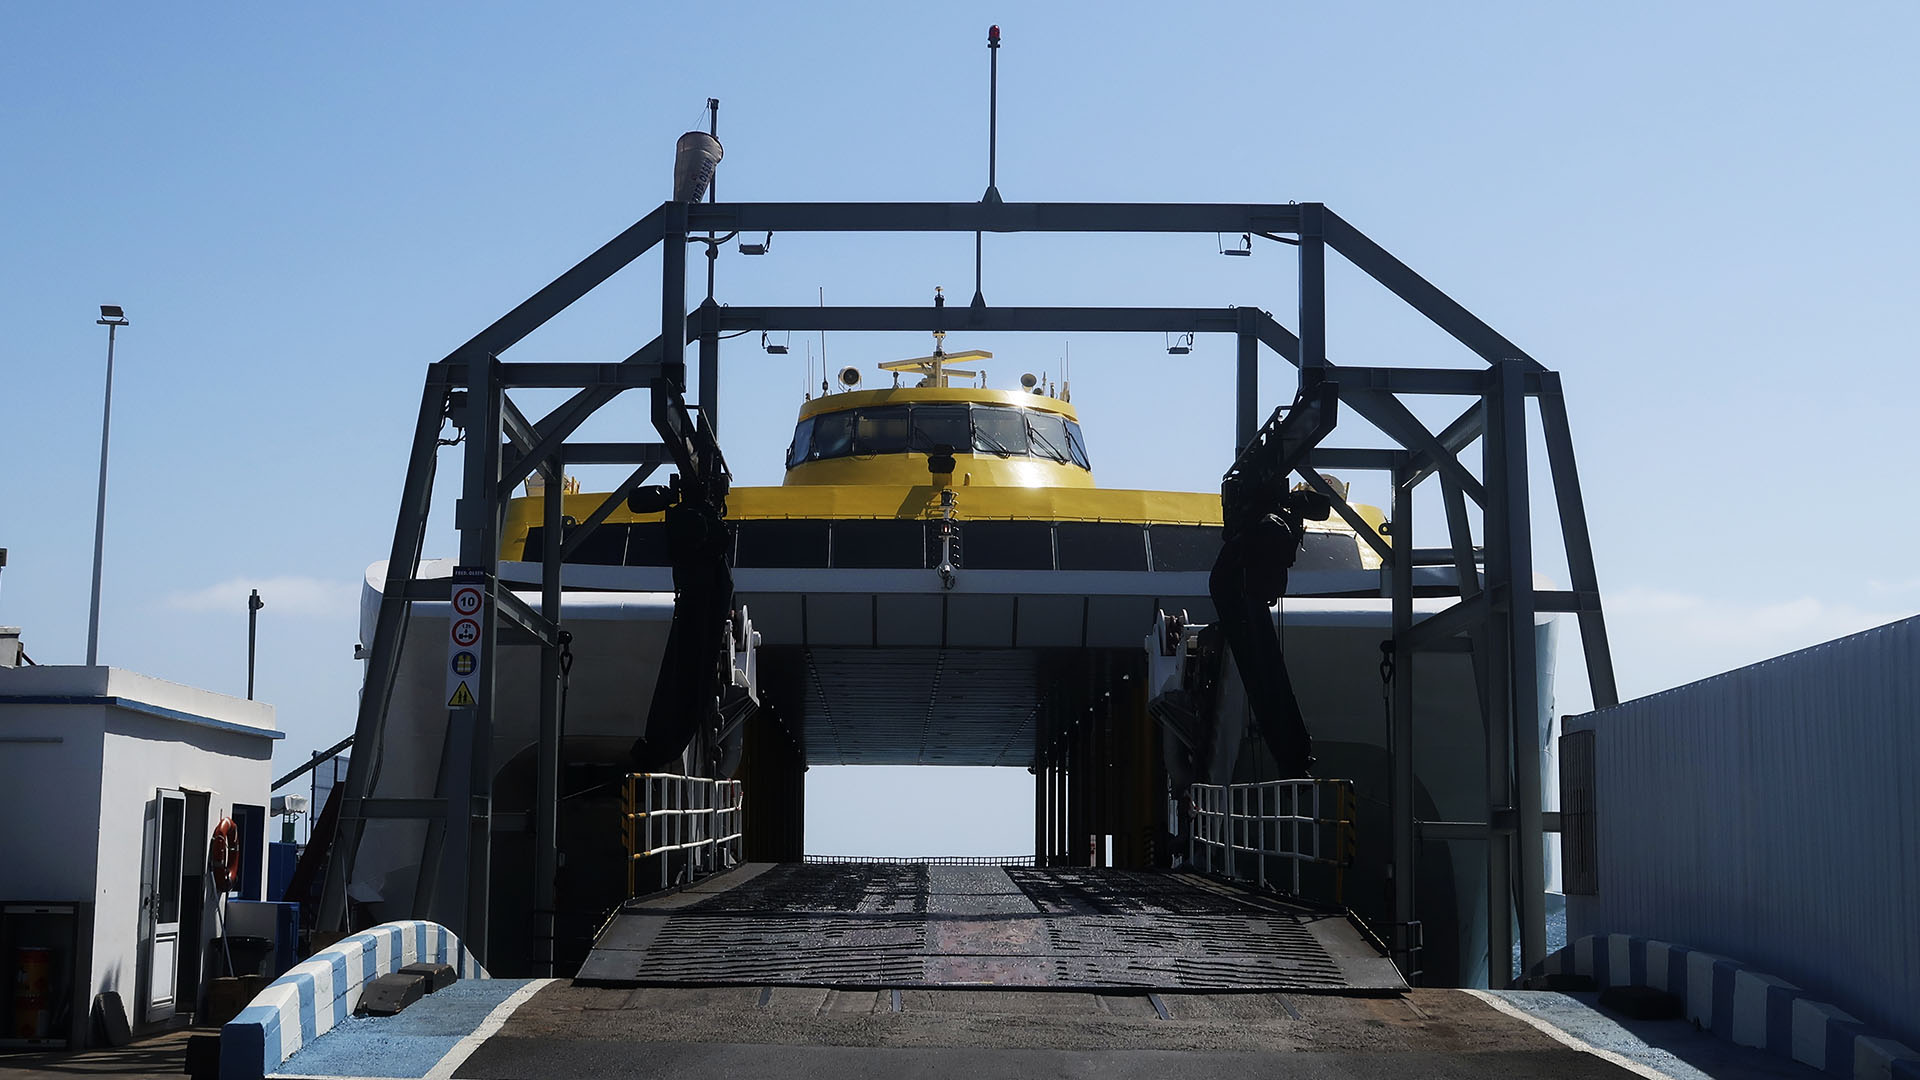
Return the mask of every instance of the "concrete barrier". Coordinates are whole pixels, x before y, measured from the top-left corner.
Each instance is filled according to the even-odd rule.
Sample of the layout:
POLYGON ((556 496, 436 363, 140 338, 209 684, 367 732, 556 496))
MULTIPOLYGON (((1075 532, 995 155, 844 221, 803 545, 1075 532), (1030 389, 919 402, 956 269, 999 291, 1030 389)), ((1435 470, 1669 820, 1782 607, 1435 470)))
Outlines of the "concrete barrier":
POLYGON ((1831 1004, 1813 1000, 1799 987, 1721 956, 1675 944, 1622 934, 1584 935, 1545 959, 1537 972, 1588 975, 1597 986, 1645 986, 1671 993, 1683 1001, 1687 1017, 1700 1027, 1737 1044, 1764 1050, 1849 1080, 1920 1080, 1920 1054, 1896 1041, 1876 1034, 1858 1019, 1831 1004))
POLYGON ((390 922, 349 936, 292 968, 259 993, 220 1033, 221 1080, 257 1080, 274 1071, 297 1050, 354 1013, 365 983, 419 960, 450 963, 462 978, 489 978, 456 936, 441 925, 423 921, 390 922))

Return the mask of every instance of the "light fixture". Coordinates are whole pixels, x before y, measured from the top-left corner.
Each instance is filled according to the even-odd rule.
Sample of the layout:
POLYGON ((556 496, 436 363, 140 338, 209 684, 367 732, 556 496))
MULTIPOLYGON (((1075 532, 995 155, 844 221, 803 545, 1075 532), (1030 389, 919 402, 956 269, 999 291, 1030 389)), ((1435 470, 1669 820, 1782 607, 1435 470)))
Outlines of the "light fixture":
POLYGON ((129 324, 122 307, 118 305, 112 305, 102 304, 100 308, 100 318, 96 324, 121 326, 129 324))
POLYGON ((1191 331, 1169 341, 1165 351, 1171 355, 1187 355, 1191 353, 1195 335, 1191 331))
POLYGON ((757 256, 767 254, 770 249, 772 234, 769 230, 764 241, 756 244, 742 241, 738 245, 738 250, 741 255, 757 256))
POLYGON ((762 348, 770 355, 785 355, 790 351, 787 343, 769 343, 768 332, 762 331, 762 348))
POLYGON ((1219 252, 1221 255, 1246 257, 1252 255, 1251 242, 1251 233, 1243 233, 1239 247, 1227 247, 1221 239, 1222 234, 1216 233, 1216 240, 1219 252))

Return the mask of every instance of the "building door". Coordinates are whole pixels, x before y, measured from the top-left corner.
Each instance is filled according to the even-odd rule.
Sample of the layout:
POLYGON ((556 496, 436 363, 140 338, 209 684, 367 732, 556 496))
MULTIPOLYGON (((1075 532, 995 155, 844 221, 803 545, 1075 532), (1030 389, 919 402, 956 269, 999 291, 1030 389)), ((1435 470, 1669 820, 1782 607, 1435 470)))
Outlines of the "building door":
POLYGON ((149 1024, 167 1020, 175 1014, 177 974, 181 948, 181 910, 186 808, 185 794, 179 790, 159 789, 147 838, 143 872, 142 918, 142 959, 146 977, 141 1013, 142 1022, 149 1024))

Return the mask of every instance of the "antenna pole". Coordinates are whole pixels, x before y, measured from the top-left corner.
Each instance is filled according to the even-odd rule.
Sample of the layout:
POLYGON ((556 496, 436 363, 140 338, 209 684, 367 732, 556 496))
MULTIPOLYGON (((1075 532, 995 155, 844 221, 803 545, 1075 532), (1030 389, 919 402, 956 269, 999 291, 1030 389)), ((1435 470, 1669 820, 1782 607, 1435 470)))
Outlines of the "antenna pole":
MULTIPOLYGON (((1003 201, 997 189, 997 61, 1000 44, 1000 27, 994 25, 989 28, 988 41, 990 65, 989 152, 989 185, 981 201, 991 204, 997 204, 1003 201)), ((971 306, 977 310, 985 307, 982 285, 983 242, 981 233, 976 231, 975 270, 976 288, 971 306)))

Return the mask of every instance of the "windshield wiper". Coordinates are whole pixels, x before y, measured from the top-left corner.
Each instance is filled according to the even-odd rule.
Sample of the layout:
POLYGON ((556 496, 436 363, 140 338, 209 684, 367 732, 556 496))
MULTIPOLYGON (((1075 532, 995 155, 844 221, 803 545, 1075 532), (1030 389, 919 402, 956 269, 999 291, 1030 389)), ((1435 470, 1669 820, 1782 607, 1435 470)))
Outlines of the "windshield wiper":
POLYGON ((976 445, 980 440, 984 440, 990 444, 990 448, 1000 457, 1007 458, 1013 457, 1013 452, 984 430, 976 430, 975 435, 976 445))
POLYGON ((1031 430, 1030 435, 1030 440, 1045 446, 1049 453, 1044 455, 1059 463, 1066 463, 1068 459, 1067 455, 1063 453, 1043 434, 1037 430, 1031 430))

